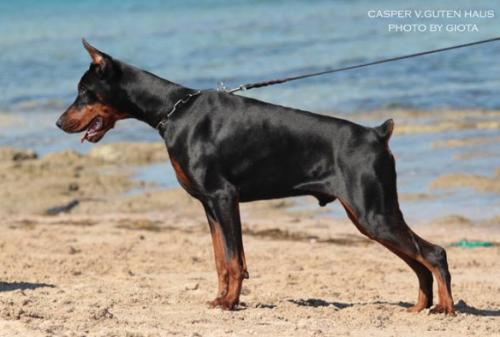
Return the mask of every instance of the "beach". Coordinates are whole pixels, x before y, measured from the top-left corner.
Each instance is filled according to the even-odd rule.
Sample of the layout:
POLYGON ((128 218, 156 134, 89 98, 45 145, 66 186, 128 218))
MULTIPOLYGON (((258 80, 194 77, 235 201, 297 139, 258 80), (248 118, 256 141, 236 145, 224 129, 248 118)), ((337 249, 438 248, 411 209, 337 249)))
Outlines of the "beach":
MULTIPOLYGON (((41 155, 32 150, 3 147, 0 152, 2 235, 0 242, 1 275, 0 292, 0 336, 308 336, 453 336, 460 335, 497 336, 500 332, 500 261, 500 217, 495 209, 489 217, 469 218, 453 212, 453 207, 409 225, 421 236, 447 249, 457 316, 429 315, 428 309, 417 314, 405 312, 416 301, 418 286, 417 277, 400 259, 378 244, 361 235, 347 218, 337 202, 321 209, 312 198, 287 199, 241 204, 245 249, 250 276, 244 283, 240 307, 232 312, 209 308, 206 302, 215 297, 217 284, 210 234, 201 205, 178 187, 165 187, 148 179, 141 180, 136 172, 158 165, 168 176, 172 172, 162 143, 114 143, 95 146, 86 153, 70 150, 41 155), (467 248, 450 246, 464 239, 490 243, 489 247, 467 248)), ((448 193, 465 188, 478 195, 485 194, 495 202, 498 198, 498 179, 493 176, 441 176, 430 183, 446 189, 448 193)), ((401 193, 401 204, 440 203, 440 195, 401 193)), ((406 132, 432 132, 410 123, 395 132, 395 142, 406 132)), ((436 142, 435 147, 461 147, 460 141, 436 142)), ((469 141, 479 146, 496 141, 494 136, 469 141)), ((463 128, 464 122, 460 120, 447 124, 453 128, 463 128)), ((470 122, 466 127, 489 124, 470 122)))
MULTIPOLYGON (((492 38, 500 32, 500 2, 459 0, 420 0, 397 8, 393 0, 367 1, 191 1, 89 0, 78 2, 54 0, 39 1, 0 2, 0 174, 0 337, 12 337, 315 336, 441 336, 500 336, 500 61, 499 41, 450 50, 446 48, 492 38), (411 269, 398 257, 357 230, 337 200, 322 208, 312 196, 241 204, 244 247, 250 278, 243 282, 240 305, 232 312, 208 308, 217 291, 217 277, 210 231, 201 204, 181 189, 158 131, 134 118, 119 120, 98 144, 80 141, 81 135, 63 133, 55 123, 82 91, 79 82, 91 61, 81 42, 82 38, 109 56, 192 90, 232 89, 244 84, 344 68, 353 69, 237 93, 254 99, 352 121, 373 128, 392 118, 395 126, 388 145, 396 161, 399 204, 408 225, 423 238, 447 249, 456 316, 406 312, 418 299, 418 279, 411 269), (359 68, 353 66, 443 48, 444 52, 359 68), (395 27, 474 27, 478 30, 406 31, 395 27), (478 10, 476 17, 446 17, 432 13, 462 13, 478 10), (419 19, 414 13, 431 13, 419 19)), ((92 86, 84 86, 87 99, 109 100, 92 86)), ((116 82, 121 102, 124 87, 134 87, 134 75, 129 83, 116 82)), ((127 114, 136 110, 136 105, 120 104, 127 114)), ((434 280, 434 305, 439 301, 434 280)), ((120 71, 113 71, 113 79, 120 78, 120 71)))
POLYGON ((243 207, 244 239, 250 278, 244 281, 240 308, 232 312, 209 308, 206 302, 215 296, 217 284, 209 232, 200 208, 189 210, 186 216, 180 207, 148 216, 116 214, 93 216, 24 217, 4 220, 1 240, 2 278, 0 300, 0 335, 5 336, 347 336, 496 336, 500 333, 499 314, 499 226, 462 224, 453 221, 416 228, 417 232, 426 238, 444 246, 465 237, 494 241, 495 247, 473 249, 447 248, 457 313, 455 317, 428 314, 428 309, 416 315, 405 311, 417 298, 417 279, 407 266, 398 258, 381 246, 364 239, 347 220, 339 222, 286 212, 272 203, 264 207, 243 207))

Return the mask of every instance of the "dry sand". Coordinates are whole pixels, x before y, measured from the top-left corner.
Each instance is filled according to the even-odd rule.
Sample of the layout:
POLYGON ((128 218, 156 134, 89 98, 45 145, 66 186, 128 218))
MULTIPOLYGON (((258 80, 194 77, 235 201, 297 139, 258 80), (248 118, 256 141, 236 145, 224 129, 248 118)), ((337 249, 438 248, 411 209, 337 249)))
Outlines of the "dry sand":
MULTIPOLYGON (((492 241, 494 247, 470 249, 447 247, 457 316, 429 315, 427 310, 418 314, 410 314, 405 311, 417 298, 417 278, 402 261, 384 248, 360 235, 348 220, 335 220, 326 216, 322 207, 313 211, 297 211, 291 201, 258 202, 243 205, 244 239, 250 278, 244 282, 240 310, 229 312, 209 308, 205 303, 215 296, 217 284, 209 232, 200 205, 181 190, 152 190, 132 195, 122 193, 130 189, 145 186, 130 179, 130 163, 141 164, 166 160, 161 145, 125 144, 96 147, 89 155, 66 152, 38 158, 28 152, 13 149, 0 151, 2 235, 0 239, 0 336, 122 336, 127 337, 182 336, 500 336, 500 217, 477 224, 468 219, 451 216, 417 228, 417 232, 433 242, 446 246, 463 238, 492 241), (83 200, 67 215, 43 216, 45 208, 63 204, 76 199, 83 200)), ((341 212, 339 205, 332 205, 337 211, 341 212)))
POLYGON ((500 332, 500 234, 497 226, 482 226, 445 222, 433 227, 421 227, 416 230, 432 241, 446 246, 453 241, 464 237, 493 241, 496 246, 489 248, 466 249, 450 247, 448 252, 457 316, 429 315, 427 311, 414 315, 405 311, 417 298, 417 278, 399 259, 382 247, 365 239, 349 223, 287 212, 271 205, 260 204, 244 208, 245 245, 251 279, 245 281, 241 299, 243 303, 239 311, 227 312, 210 308, 204 303, 216 295, 216 280, 210 237, 201 210, 186 214, 181 210, 149 214, 92 216, 22 217, 4 219, 0 255, 2 261, 0 291, 0 336, 334 336, 498 336, 500 332))

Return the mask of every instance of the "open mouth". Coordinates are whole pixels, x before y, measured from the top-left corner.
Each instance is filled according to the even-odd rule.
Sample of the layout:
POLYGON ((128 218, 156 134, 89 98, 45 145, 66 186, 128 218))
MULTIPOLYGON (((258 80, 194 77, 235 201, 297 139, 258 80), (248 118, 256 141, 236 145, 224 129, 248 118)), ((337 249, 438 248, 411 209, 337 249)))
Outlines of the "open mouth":
POLYGON ((96 142, 101 139, 104 134, 106 130, 104 128, 104 121, 102 117, 98 116, 91 121, 85 129, 84 132, 81 137, 81 141, 82 143, 86 140, 90 142, 96 142))

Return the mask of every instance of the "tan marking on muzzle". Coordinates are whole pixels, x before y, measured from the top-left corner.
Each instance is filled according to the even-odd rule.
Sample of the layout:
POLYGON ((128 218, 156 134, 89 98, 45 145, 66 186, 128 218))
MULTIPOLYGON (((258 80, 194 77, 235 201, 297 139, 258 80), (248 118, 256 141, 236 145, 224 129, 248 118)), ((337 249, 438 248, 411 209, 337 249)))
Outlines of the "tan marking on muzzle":
POLYGON ((116 121, 122 119, 126 118, 130 115, 119 111, 110 105, 99 102, 91 104, 88 104, 82 107, 75 107, 74 105, 70 106, 66 112, 61 117, 61 127, 64 131, 71 132, 80 132, 95 118, 99 116, 103 119, 104 129, 108 130, 113 127, 116 121))

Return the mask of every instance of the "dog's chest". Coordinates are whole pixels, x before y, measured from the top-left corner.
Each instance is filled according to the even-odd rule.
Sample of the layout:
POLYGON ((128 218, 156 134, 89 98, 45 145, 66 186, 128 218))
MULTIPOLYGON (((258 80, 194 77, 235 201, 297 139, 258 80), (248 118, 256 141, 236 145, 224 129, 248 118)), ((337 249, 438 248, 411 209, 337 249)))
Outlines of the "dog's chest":
POLYGON ((171 161, 172 166, 174 169, 177 179, 182 186, 184 188, 189 191, 193 189, 193 185, 192 181, 176 159, 171 157, 170 159, 171 161))

